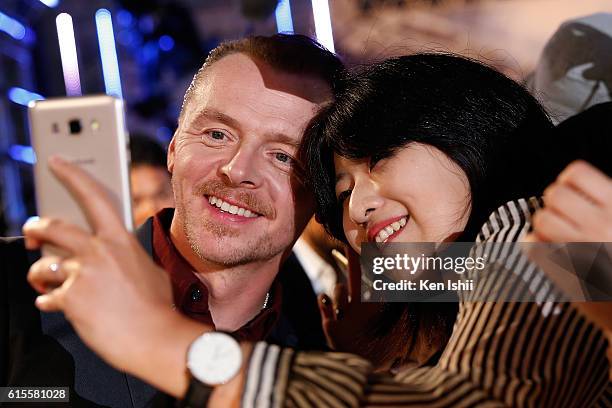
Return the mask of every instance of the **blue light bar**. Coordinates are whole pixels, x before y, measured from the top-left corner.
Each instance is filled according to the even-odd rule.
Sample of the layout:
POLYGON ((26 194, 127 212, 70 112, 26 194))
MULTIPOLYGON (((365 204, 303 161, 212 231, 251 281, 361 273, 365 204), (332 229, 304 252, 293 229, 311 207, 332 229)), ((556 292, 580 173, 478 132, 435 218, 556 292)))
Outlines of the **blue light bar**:
POLYGON ((39 0, 40 2, 49 7, 52 8, 56 7, 59 3, 59 0, 39 0))
POLYGON ((335 52, 330 13, 328 0, 311 0, 315 25, 316 36, 319 43, 332 52, 335 52))
POLYGON ((78 96, 82 94, 78 64, 78 59, 72 17, 67 13, 60 13, 56 18, 56 25, 57 29, 59 46, 66 92, 67 96, 78 96))
POLYGON ((17 87, 11 87, 8 92, 8 97, 11 101, 20 105, 27 106, 31 101, 40 100, 45 98, 39 94, 17 87))
POLYGON ((23 24, 11 17, 1 12, 0 13, 0 31, 4 32, 9 35, 16 40, 23 40, 26 36, 26 28, 23 24))
POLYGON ((104 79, 106 94, 113 95, 122 98, 122 91, 119 71, 118 60, 115 43, 111 14, 107 9, 98 9, 95 14, 95 18, 104 79))
POLYGON ((294 30, 291 12, 290 0, 280 0, 277 6, 275 14, 277 27, 277 32, 282 33, 293 34, 294 30))
POLYGON ((15 145, 11 145, 8 151, 10 157, 14 160, 29 164, 34 164, 36 161, 36 156, 32 147, 31 146, 15 145))

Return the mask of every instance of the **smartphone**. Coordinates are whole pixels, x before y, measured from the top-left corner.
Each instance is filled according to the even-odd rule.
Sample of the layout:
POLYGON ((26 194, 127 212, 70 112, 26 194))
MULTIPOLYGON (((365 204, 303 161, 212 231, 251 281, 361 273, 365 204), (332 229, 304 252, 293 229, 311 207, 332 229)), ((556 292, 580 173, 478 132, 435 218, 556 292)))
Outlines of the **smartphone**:
MULTIPOLYGON (((31 138, 36 158, 34 169, 35 187, 38 216, 60 218, 91 231, 84 215, 77 203, 51 172, 47 165, 48 158, 53 155, 57 155, 82 167, 106 187, 113 197, 124 224, 129 231, 133 231, 129 177, 129 138, 126 130, 122 100, 108 95, 94 95, 96 96, 73 97, 50 99, 32 102, 29 106, 28 112, 31 138)), ((51 248, 43 248, 45 253, 54 252, 51 248)))

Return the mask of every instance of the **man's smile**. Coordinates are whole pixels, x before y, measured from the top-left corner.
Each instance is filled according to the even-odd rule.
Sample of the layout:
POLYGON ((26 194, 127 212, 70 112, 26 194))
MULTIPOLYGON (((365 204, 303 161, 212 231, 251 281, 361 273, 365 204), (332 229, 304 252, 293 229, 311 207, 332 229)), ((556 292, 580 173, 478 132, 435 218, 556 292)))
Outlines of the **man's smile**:
POLYGON ((224 199, 211 195, 207 197, 210 204, 219 208, 223 212, 229 213, 235 215, 241 216, 247 218, 255 218, 262 215, 249 209, 245 206, 241 204, 232 202, 233 201, 228 199, 224 199))
POLYGON ((237 203, 229 201, 229 199, 224 199, 214 196, 204 196, 205 200, 205 204, 214 218, 225 223, 229 222, 233 224, 237 223, 244 224, 253 222, 264 217, 260 214, 248 209, 237 203))

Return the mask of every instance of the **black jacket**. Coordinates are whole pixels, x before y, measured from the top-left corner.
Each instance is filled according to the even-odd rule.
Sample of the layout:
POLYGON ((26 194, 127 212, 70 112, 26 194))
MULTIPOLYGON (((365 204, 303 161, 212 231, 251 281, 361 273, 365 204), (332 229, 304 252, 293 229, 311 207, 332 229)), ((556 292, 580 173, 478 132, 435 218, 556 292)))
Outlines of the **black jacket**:
MULTIPOLYGON (((27 282, 26 277, 29 267, 41 255, 26 251, 21 238, 0 238, 0 386, 70 386, 70 407, 148 407, 169 401, 146 383, 110 367, 84 345, 62 313, 42 313, 33 305, 37 295, 27 282)), ((294 256, 290 257, 279 273, 283 290, 283 307, 280 319, 268 341, 285 346, 307 349, 324 348, 324 339, 314 293, 307 277, 294 256)), ((137 233, 141 243, 148 252, 152 254, 152 223, 150 219, 137 233)), ((108 341, 112 342, 113 334, 108 332, 108 341)), ((14 406, 25 407, 22 403, 14 406)), ((44 406, 53 406, 47 402, 44 406)))

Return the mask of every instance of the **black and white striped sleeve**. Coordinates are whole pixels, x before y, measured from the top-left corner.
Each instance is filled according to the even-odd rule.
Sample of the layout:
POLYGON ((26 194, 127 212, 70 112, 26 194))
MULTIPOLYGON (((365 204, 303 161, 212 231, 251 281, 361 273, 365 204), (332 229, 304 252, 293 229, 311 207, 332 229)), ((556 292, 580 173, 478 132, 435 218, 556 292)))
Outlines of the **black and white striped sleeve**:
POLYGON ((250 358, 248 371, 243 392, 242 402, 242 406, 246 408, 263 407, 276 407, 281 406, 280 399, 285 393, 285 389, 287 385, 289 370, 294 354, 293 349, 282 349, 278 346, 269 344, 262 342, 258 342, 255 346, 250 358))
POLYGON ((256 347, 251 359, 242 401, 243 407, 270 408, 282 407, 299 408, 322 407, 421 407, 425 405, 440 407, 457 407, 477 404, 481 407, 504 407, 505 405, 493 398, 466 375, 432 367, 410 370, 394 377, 390 375, 374 374, 369 362, 357 356, 345 353, 329 352, 293 352, 260 342, 256 347))
POLYGON ((242 406, 246 408, 327 406, 334 407, 358 406, 362 404, 372 365, 366 360, 352 354, 332 352, 317 352, 297 353, 290 349, 282 349, 277 346, 261 342, 256 344, 250 359, 248 372, 243 393, 242 406))

